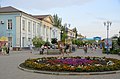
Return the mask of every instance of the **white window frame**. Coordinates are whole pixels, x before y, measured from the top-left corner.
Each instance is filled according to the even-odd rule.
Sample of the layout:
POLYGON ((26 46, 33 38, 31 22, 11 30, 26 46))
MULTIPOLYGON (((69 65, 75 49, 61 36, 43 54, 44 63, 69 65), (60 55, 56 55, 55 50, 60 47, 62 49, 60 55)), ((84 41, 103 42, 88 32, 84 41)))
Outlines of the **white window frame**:
POLYGON ((8 19, 7 22, 7 29, 12 29, 13 28, 12 25, 13 27, 12 19, 8 19))
POLYGON ((22 30, 26 31, 25 30, 25 20, 22 20, 22 30))
POLYGON ((28 32, 31 32, 31 22, 28 22, 28 32))

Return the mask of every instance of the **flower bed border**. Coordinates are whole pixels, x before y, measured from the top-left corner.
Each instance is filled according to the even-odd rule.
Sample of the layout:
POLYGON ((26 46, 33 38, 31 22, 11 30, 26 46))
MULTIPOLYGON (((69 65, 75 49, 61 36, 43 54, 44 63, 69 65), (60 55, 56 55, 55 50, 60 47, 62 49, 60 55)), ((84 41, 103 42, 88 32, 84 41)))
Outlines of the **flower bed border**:
POLYGON ((111 71, 99 72, 61 72, 47 71, 35 70, 31 70, 20 66, 19 64, 18 67, 20 70, 21 70, 29 72, 43 74, 56 75, 100 75, 111 74, 115 74, 120 73, 120 70, 115 71, 111 71))
MULTIPOLYGON (((41 58, 37 58, 35 59, 29 59, 25 60, 25 62, 20 64, 18 67, 23 70, 28 71, 36 72, 36 73, 51 74, 56 74, 57 75, 62 74, 60 75, 65 74, 69 74, 73 75, 71 74, 76 75, 74 74, 78 75, 76 74, 92 75, 93 73, 93 75, 97 74, 95 75, 104 74, 119 73, 120 71, 119 72, 120 68, 120 60, 111 58, 105 58, 106 60, 110 60, 116 62, 114 65, 106 66, 108 65, 104 66, 97 66, 99 67, 95 66, 87 66, 90 67, 90 70, 86 70, 86 68, 84 72, 82 68, 82 70, 80 69, 82 71, 75 71, 77 70, 73 71, 74 70, 70 71, 72 70, 69 71, 69 69, 65 70, 67 69, 64 70, 64 68, 62 68, 62 70, 63 71, 59 70, 59 68, 55 65, 53 65, 50 67, 46 66, 47 64, 42 65, 44 64, 42 64, 38 65, 35 61, 39 59, 43 59, 41 58), (55 67, 55 69, 51 68, 53 69, 50 68, 53 67, 55 67), (97 72, 96 70, 97 68, 97 72), (57 67, 57 70, 56 68, 57 67)), ((45 57, 45 61, 47 59, 48 60, 50 59, 46 58, 45 57)), ((61 69, 61 66, 60 65, 60 69, 61 69)), ((64 65, 62 66, 62 67, 64 67, 64 65)), ((50 57, 53 58, 55 57, 50 57)))

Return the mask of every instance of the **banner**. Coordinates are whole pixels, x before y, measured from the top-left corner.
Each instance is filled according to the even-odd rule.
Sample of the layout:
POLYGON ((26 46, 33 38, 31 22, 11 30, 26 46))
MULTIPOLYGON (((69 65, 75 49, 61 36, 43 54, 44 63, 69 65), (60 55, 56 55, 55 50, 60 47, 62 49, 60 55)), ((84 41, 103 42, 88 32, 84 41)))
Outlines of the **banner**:
POLYGON ((104 44, 105 42, 105 47, 106 49, 108 45, 108 48, 112 48, 112 40, 110 39, 109 38, 107 42, 107 39, 105 39, 104 44))

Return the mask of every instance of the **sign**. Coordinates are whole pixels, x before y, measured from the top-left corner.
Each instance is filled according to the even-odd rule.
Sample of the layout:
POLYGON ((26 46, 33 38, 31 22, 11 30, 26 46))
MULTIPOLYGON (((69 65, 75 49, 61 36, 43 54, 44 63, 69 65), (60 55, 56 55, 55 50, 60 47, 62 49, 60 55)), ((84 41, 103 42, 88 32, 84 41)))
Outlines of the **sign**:
POLYGON ((108 48, 112 48, 112 40, 110 39, 109 38, 107 42, 107 39, 105 39, 104 44, 105 42, 105 47, 106 49, 108 45, 108 48))

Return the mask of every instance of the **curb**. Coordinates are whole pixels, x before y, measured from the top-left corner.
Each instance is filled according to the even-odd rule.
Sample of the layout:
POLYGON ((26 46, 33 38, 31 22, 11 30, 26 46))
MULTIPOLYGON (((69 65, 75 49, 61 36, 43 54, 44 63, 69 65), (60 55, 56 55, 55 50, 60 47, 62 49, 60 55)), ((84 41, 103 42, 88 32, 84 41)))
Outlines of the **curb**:
POLYGON ((53 75, 102 75, 111 74, 115 74, 120 73, 120 70, 116 71, 112 71, 98 72, 79 72, 81 73, 77 72, 59 72, 49 71, 45 71, 35 70, 31 70, 21 67, 18 65, 18 68, 21 70, 34 73, 46 74, 53 75))

